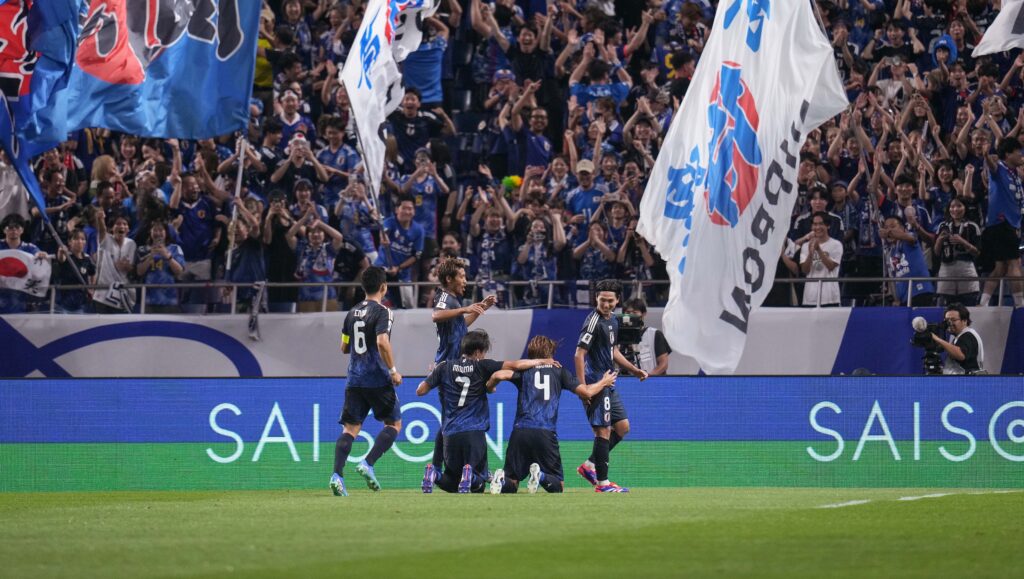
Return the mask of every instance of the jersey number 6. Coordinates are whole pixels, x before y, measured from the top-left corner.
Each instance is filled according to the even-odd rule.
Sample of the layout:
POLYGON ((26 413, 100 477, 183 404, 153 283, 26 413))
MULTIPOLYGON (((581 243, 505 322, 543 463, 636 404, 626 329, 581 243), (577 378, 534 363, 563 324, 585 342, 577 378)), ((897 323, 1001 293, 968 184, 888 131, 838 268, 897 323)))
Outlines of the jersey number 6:
POLYGON ((353 325, 354 351, 358 354, 365 354, 367 350, 366 338, 365 334, 362 330, 366 324, 364 321, 356 321, 353 325))

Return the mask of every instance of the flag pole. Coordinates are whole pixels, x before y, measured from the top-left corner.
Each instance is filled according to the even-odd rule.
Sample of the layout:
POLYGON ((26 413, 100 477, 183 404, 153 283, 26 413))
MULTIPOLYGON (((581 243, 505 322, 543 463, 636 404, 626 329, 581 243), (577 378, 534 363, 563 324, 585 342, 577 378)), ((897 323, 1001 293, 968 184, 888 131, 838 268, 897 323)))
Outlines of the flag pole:
MULTIPOLYGON (((364 171, 367 175, 367 188, 370 193, 369 198, 373 209, 377 210, 377 223, 383 236, 388 236, 383 225, 383 217, 380 211, 379 192, 373 187, 373 181, 369 176, 369 167, 368 165, 358 120, 353 116, 353 123, 356 129, 357 148, 363 163, 364 171)), ((388 249, 385 253, 385 260, 389 268, 394 266, 393 259, 390 246, 391 240, 388 238, 388 249)), ((383 174, 380 179, 383 180, 383 174)))
POLYGON ((228 230, 228 252, 226 264, 225 277, 231 271, 233 263, 233 252, 235 224, 237 220, 238 212, 238 204, 240 200, 242 181, 244 169, 245 155, 247 154, 248 140, 245 134, 247 130, 243 130, 238 137, 240 143, 236 143, 236 150, 238 150, 238 169, 236 174, 235 189, 232 199, 232 215, 228 230))

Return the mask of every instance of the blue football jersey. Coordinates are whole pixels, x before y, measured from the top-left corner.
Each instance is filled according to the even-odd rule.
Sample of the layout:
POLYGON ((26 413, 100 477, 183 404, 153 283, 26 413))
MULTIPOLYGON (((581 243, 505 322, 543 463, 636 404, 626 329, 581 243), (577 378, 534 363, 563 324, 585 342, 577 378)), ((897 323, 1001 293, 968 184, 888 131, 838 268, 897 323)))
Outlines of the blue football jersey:
POLYGON ((579 383, 566 368, 560 368, 550 365, 543 365, 525 371, 516 373, 511 381, 518 389, 517 408, 513 428, 532 428, 556 431, 560 394, 564 391, 574 392, 579 383))
MULTIPOLYGON (((447 360, 457 360, 460 356, 461 341, 468 331, 463 314, 458 316, 435 324, 438 340, 438 347, 435 357, 435 364, 447 360)), ((433 304, 434 310, 449 311, 462 307, 458 297, 440 288, 434 295, 433 304)))
POLYGON ((391 310, 377 302, 364 300, 347 314, 343 327, 343 339, 347 338, 350 348, 350 355, 347 384, 349 386, 367 388, 392 386, 389 371, 379 352, 376 339, 380 334, 386 334, 390 337, 393 321, 393 314, 391 310))
POLYGON ((585 380, 587 384, 592 384, 600 380, 608 370, 615 370, 613 354, 618 327, 618 319, 613 315, 606 319, 595 309, 587 318, 583 326, 577 346, 587 351, 585 358, 585 380))
POLYGON ((426 381, 430 388, 440 388, 444 419, 442 433, 447 436, 463 432, 478 431, 488 431, 490 427, 489 418, 489 408, 486 387, 486 383, 495 372, 501 370, 503 362, 487 359, 475 360, 461 356, 458 360, 442 362, 436 366, 426 381))

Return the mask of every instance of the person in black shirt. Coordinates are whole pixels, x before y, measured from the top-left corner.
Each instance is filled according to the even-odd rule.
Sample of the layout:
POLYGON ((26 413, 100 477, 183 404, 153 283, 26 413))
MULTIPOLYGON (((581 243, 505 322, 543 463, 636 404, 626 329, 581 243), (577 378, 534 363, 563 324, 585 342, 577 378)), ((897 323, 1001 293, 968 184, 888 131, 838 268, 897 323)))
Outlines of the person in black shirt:
POLYGON ((969 310, 957 302, 946 307, 944 318, 950 334, 950 341, 945 340, 933 333, 932 338, 947 353, 943 374, 977 374, 983 372, 984 347, 981 338, 976 331, 969 327, 971 323, 969 310))
MULTIPOLYGON (((83 280, 89 284, 94 283, 96 268, 92 258, 84 252, 86 241, 86 233, 80 229, 76 229, 70 235, 68 249, 62 247, 57 250, 57 257, 53 273, 54 285, 61 286, 81 285, 83 280), (76 273, 75 269, 81 274, 81 280, 76 273)), ((57 311, 64 313, 85 313, 85 309, 90 300, 87 291, 83 289, 59 291, 56 300, 57 311)))

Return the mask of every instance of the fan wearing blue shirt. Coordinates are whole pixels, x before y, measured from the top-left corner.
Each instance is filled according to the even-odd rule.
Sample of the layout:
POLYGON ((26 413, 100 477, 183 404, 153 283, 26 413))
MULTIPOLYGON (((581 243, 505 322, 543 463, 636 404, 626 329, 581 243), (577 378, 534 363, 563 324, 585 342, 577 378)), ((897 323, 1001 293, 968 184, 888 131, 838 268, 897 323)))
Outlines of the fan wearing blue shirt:
MULTIPOLYGON (((436 164, 431 160, 430 153, 425 147, 416 151, 415 160, 415 172, 401 180, 400 189, 401 193, 412 196, 415 204, 414 222, 423 228, 426 239, 432 240, 435 250, 437 235, 437 212, 439 195, 448 195, 449 188, 437 171, 436 164)), ((429 251, 427 258, 433 258, 429 251)))
POLYGON ((585 222, 589 222, 592 216, 599 206, 601 197, 606 193, 595 186, 594 177, 594 163, 586 158, 576 164, 576 177, 580 185, 566 194, 566 208, 574 215, 584 215, 585 222))
POLYGON ((513 137, 512 141, 518 148, 518 154, 516 158, 522 160, 523 166, 510 167, 511 172, 517 174, 523 173, 527 167, 541 167, 545 168, 550 164, 553 154, 552 144, 544 133, 548 125, 548 112, 540 107, 533 108, 529 115, 529 128, 525 126, 522 116, 522 112, 526 105, 541 86, 541 81, 531 82, 527 81, 522 94, 515 103, 511 112, 511 130, 513 137))
MULTIPOLYGON (((395 215, 384 220, 381 233, 381 247, 374 265, 384 268, 390 278, 399 281, 410 282, 412 272, 424 249, 425 234, 423 228, 413 221, 415 213, 415 200, 409 196, 403 196, 399 200, 395 215)), ((392 304, 400 303, 407 308, 415 307, 411 286, 401 286, 399 300, 392 295, 392 304)))
POLYGON ((325 131, 328 145, 319 151, 316 156, 318 160, 330 176, 322 190, 322 201, 325 206, 332 207, 339 201, 341 192, 348 186, 350 174, 354 173, 361 160, 356 150, 343 142, 345 131, 344 122, 339 118, 332 118, 327 124, 325 131))
MULTIPOLYGON (((1001 141, 997 147, 996 156, 988 157, 989 174, 989 203, 982 245, 994 261, 994 267, 982 293, 980 305, 988 306, 993 293, 998 290, 999 278, 1004 276, 1016 278, 1021 277, 1020 242, 1021 216, 1024 205, 1024 187, 1017 172, 1024 163, 1021 141, 1011 137, 1001 141)), ((1010 281, 1015 307, 1024 306, 1024 294, 1021 281, 1010 281)))
POLYGON ((616 59, 611 63, 595 59, 595 47, 596 41, 588 43, 583 50, 583 56, 580 62, 571 74, 569 81, 570 95, 576 97, 578 106, 586 107, 587 103, 603 97, 610 97, 618 108, 628 96, 632 81, 628 73, 616 59), (589 84, 581 83, 585 73, 589 78, 589 84), (610 79, 611 74, 615 74, 619 80, 615 82, 610 79))
POLYGON ((420 91, 423 103, 429 108, 443 105, 443 95, 441 83, 443 58, 448 45, 449 29, 438 17, 431 16, 423 20, 424 36, 418 49, 407 56, 403 64, 403 81, 406 86, 415 88, 420 91))
MULTIPOLYGON (((892 278, 927 278, 931 275, 924 258, 923 252, 917 238, 906 230, 901 219, 894 215, 885 219, 881 235, 887 243, 889 272, 892 278)), ((916 280, 909 289, 913 306, 934 306, 935 288, 931 281, 916 280)), ((895 298, 899 304, 908 305, 908 286, 911 282, 894 283, 895 298)))

